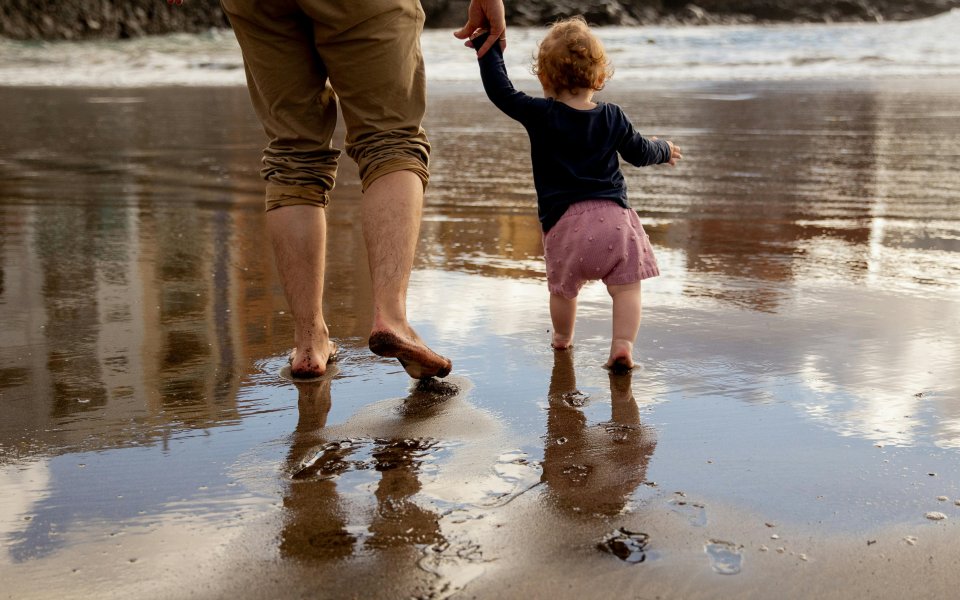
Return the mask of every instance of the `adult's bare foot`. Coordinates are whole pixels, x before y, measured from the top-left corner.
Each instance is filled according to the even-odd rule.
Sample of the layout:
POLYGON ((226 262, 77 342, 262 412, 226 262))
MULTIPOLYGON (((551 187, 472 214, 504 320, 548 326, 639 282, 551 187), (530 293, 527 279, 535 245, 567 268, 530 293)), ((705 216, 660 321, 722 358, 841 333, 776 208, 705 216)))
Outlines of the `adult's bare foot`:
POLYGON ((433 377, 445 377, 452 371, 452 362, 428 348, 421 340, 408 338, 389 331, 374 331, 368 341, 369 348, 375 354, 389 358, 397 358, 409 376, 415 379, 423 379, 433 377))
POLYGON ((328 340, 326 352, 322 352, 313 346, 307 346, 303 348, 294 348, 289 358, 291 377, 295 379, 313 379, 323 376, 326 372, 328 365, 336 360, 339 348, 333 341, 328 340))

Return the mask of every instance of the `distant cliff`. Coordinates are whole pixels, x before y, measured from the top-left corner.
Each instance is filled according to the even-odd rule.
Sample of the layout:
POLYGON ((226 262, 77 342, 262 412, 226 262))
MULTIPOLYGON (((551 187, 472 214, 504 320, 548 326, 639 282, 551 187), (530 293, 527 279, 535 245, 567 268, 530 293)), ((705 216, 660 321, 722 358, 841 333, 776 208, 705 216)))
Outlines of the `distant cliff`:
MULTIPOLYGON (((960 0, 697 0, 692 3, 687 0, 506 0, 508 23, 515 25, 539 25, 563 16, 583 13, 591 23, 604 25, 748 23, 753 22, 809 22, 904 20, 934 15, 960 6, 960 0)), ((171 6, 164 0, 3 0, 0 10, 0 36, 16 39, 65 39, 122 38, 176 32, 197 32, 228 25, 217 0, 185 0, 182 6, 171 6)), ((453 27, 464 24, 468 0, 422 0, 429 27, 453 27)))

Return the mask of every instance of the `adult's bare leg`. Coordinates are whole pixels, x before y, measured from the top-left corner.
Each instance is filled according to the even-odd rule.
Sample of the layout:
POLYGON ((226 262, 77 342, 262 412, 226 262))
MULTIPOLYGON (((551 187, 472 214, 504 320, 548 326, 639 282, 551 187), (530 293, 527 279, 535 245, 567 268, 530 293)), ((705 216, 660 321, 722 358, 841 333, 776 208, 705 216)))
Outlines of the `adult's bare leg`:
POLYGON ((406 314, 406 302, 407 290, 420 228, 423 198, 423 185, 420 178, 410 171, 395 171, 379 177, 369 185, 362 198, 362 221, 372 282, 374 311, 369 346, 375 354, 398 359, 410 376, 416 379, 447 376, 453 366, 450 360, 432 351, 410 326, 406 314))
POLYGON ((326 222, 324 208, 305 205, 295 205, 274 209, 266 213, 267 227, 272 242, 276 263, 287 301, 294 319, 294 350, 291 356, 291 373, 293 377, 302 378, 318 377, 326 372, 327 364, 336 347, 329 337, 329 332, 323 317, 322 308, 325 260, 326 222))

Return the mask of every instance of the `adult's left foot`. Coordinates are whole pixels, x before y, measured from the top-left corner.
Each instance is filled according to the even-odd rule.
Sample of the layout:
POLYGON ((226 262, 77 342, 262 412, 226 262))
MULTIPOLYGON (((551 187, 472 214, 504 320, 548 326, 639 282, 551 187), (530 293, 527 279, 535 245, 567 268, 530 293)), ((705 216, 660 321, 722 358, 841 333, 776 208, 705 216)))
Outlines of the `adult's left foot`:
POLYGON ((452 362, 447 358, 436 353, 419 340, 412 340, 389 331, 377 331, 372 333, 368 341, 369 348, 375 354, 389 358, 396 358, 411 378, 422 379, 433 377, 445 377, 452 371, 452 362))

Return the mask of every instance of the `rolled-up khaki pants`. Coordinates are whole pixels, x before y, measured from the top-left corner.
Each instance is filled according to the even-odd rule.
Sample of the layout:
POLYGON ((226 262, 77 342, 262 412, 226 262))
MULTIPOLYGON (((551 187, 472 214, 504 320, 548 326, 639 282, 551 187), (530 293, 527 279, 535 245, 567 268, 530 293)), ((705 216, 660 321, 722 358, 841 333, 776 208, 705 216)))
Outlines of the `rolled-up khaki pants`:
POLYGON ((264 152, 262 175, 267 182, 266 210, 298 204, 326 206, 335 181, 339 152, 332 144, 339 102, 346 127, 346 152, 358 165, 364 191, 378 177, 396 171, 412 171, 427 185, 430 146, 421 125, 425 109, 425 76, 420 40, 424 16, 418 0, 221 0, 241 47, 251 99, 270 141, 264 152))

